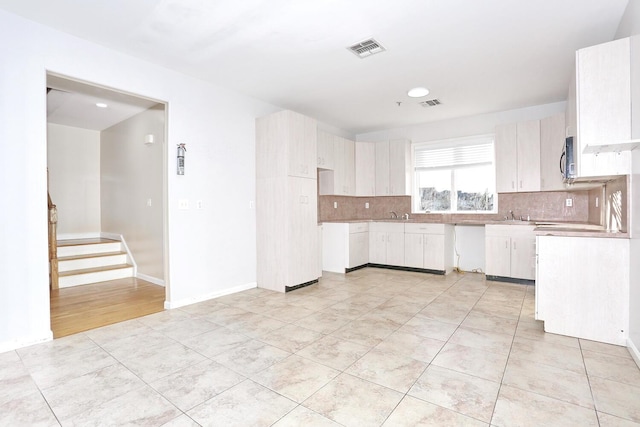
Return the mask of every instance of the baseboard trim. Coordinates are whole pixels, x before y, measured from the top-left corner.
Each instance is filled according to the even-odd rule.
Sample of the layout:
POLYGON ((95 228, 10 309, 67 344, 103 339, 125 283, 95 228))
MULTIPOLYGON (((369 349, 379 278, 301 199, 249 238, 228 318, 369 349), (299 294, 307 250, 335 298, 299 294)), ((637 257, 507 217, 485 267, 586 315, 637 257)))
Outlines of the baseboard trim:
POLYGON ((137 273, 135 277, 160 286, 165 286, 165 281, 161 279, 141 273, 137 273))
POLYGON ((172 309, 177 308, 196 303, 213 299, 227 295, 247 290, 252 289, 257 287, 257 282, 251 282, 246 284, 240 285, 230 288, 195 297, 182 299, 177 301, 165 301, 164 306, 165 309, 172 309))
MULTIPOLYGON (((426 273, 440 275, 445 275, 445 270, 436 270, 410 267, 400 266, 381 264, 370 263, 365 266, 369 267, 387 269, 412 272, 426 273)), ((359 268, 366 267, 363 266, 359 268)))
POLYGON ((640 352, 636 346, 630 338, 627 338, 627 347, 629 351, 637 366, 640 368, 640 352))
POLYGON ((12 341, 8 341, 0 343, 0 353, 2 353, 37 344, 54 340, 53 339, 53 334, 51 329, 40 336, 36 336, 12 341))
POLYGON ((285 286, 285 293, 288 292, 305 287, 306 287, 313 284, 318 283, 318 279, 316 279, 314 280, 296 285, 292 286, 285 286))
POLYGON ((65 240, 86 239, 90 239, 103 237, 101 232, 89 232, 87 233, 61 233, 57 234, 57 240, 65 240))
POLYGON ((535 280, 523 279, 499 276, 489 275, 485 275, 486 279, 487 280, 504 282, 509 283, 528 285, 535 286, 535 280))

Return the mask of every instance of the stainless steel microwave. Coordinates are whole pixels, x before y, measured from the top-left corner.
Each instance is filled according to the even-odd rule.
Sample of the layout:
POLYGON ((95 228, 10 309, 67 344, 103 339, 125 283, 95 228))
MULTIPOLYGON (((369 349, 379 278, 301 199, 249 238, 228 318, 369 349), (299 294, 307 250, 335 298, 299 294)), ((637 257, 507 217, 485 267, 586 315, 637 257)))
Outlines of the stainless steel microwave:
POLYGON ((574 153, 574 137, 570 136, 565 139, 564 149, 560 158, 560 171, 564 180, 573 180, 576 176, 576 169, 574 153))

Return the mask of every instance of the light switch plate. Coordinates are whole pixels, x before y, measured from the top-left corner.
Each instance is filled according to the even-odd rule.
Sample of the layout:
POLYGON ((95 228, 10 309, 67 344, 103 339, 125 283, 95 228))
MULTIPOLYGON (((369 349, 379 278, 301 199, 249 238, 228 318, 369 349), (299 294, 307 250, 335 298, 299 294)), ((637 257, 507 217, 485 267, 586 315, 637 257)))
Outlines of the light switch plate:
POLYGON ((338 205, 338 203, 336 202, 334 202, 334 209, 337 209, 338 205))
POLYGON ((181 210, 188 210, 189 208, 189 200, 187 199, 179 199, 178 204, 178 209, 181 210))

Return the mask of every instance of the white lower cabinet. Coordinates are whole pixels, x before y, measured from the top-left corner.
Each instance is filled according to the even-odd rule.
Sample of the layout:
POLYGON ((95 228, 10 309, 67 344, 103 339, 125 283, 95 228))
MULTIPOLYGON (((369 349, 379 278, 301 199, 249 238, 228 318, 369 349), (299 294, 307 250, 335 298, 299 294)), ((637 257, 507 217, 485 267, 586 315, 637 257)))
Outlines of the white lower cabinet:
POLYGON ((451 271, 453 267, 453 226, 444 224, 430 224, 408 223, 405 226, 404 255, 405 257, 403 265, 407 267, 433 270, 446 273, 451 271))
POLYGON ((538 276, 536 280, 536 319, 544 321, 544 328, 547 332, 619 345, 627 345, 629 322, 630 277, 629 273, 630 239, 556 236, 537 236, 538 276))
POLYGON ((518 225, 486 224, 485 229, 485 253, 486 259, 485 272, 487 276, 493 276, 518 279, 535 280, 535 244, 534 225, 518 225))
POLYGON ((367 264, 369 261, 369 240, 368 223, 358 223, 356 224, 349 224, 349 247, 347 267, 349 269, 361 266, 367 264))
POLYGON ((322 229, 322 270, 339 273, 345 273, 346 270, 368 264, 369 260, 369 225, 366 221, 361 223, 324 223, 322 229))
POLYGON ((402 266, 404 263, 404 223, 378 222, 373 222, 369 224, 369 263, 376 264, 402 266))

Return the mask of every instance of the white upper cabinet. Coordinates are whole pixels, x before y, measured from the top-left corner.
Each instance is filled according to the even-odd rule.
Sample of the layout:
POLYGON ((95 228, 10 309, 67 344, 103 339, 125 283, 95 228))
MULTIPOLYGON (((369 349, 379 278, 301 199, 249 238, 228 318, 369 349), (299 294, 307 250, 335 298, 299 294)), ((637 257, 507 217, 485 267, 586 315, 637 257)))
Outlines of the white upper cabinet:
POLYGON ((258 119, 256 131, 256 136, 262 142, 256 146, 256 154, 260 167, 257 168, 257 178, 266 178, 286 176, 309 178, 316 179, 317 145, 317 125, 315 120, 292 111, 281 111, 265 118, 258 119))
POLYGON ((496 185, 498 193, 513 192, 525 192, 540 191, 540 121, 533 120, 514 124, 500 125, 496 126, 495 134, 496 170, 496 185))
POLYGON ((288 147, 289 153, 288 158, 289 162, 288 171, 288 175, 306 178, 316 178, 317 158, 317 125, 314 119, 296 113, 288 112, 294 115, 293 120, 289 120, 290 125, 289 130, 288 147))
POLYGON ((517 153, 516 138, 517 132, 515 123, 510 124, 496 126, 495 131, 495 145, 496 167, 496 189, 498 193, 513 192, 517 191, 516 182, 517 184, 517 153))
POLYGON ((389 142, 379 142, 375 144, 375 196, 386 196, 390 194, 389 191, 389 142))
POLYGON ((359 142, 355 142, 355 196, 375 196, 375 146, 373 143, 359 142))
POLYGON ((640 136, 640 122, 633 127, 634 114, 638 114, 632 106, 632 90, 636 90, 640 79, 637 75, 640 68, 635 63, 640 60, 640 45, 638 37, 622 39, 578 50, 576 54, 576 77, 570 88, 567 110, 567 135, 576 137, 575 150, 578 177, 602 176, 628 174, 631 170, 631 156, 630 151, 640 144, 636 141, 640 136))
POLYGON ((341 137, 327 134, 322 137, 323 143, 329 145, 331 142, 332 152, 332 160, 328 154, 324 159, 329 159, 330 163, 320 167, 319 176, 320 180, 319 189, 319 195, 332 195, 355 196, 355 142, 341 137))
POLYGON ((551 191, 564 189, 563 177, 560 171, 560 158, 562 154, 565 142, 565 114, 561 113, 550 117, 545 118, 540 121, 540 187, 541 191, 551 191))
POLYGON ((326 132, 318 130, 317 147, 317 167, 321 169, 326 169, 333 170, 334 166, 334 136, 326 132))
POLYGON ((411 195, 411 154, 410 141, 406 140, 398 140, 387 142, 380 142, 375 144, 375 196, 400 195, 411 195))
POLYGON ((390 195, 411 195, 411 161, 410 142, 407 140, 399 140, 397 141, 391 141, 389 145, 389 179, 390 195))
POLYGON ((626 38, 578 50, 576 56, 577 78, 577 104, 578 138, 583 152, 592 153, 603 151, 619 151, 605 147, 622 143, 631 139, 631 63, 630 38, 626 38))
POLYGON ((517 148, 518 190, 523 192, 540 191, 540 120, 531 120, 517 123, 517 148))

